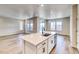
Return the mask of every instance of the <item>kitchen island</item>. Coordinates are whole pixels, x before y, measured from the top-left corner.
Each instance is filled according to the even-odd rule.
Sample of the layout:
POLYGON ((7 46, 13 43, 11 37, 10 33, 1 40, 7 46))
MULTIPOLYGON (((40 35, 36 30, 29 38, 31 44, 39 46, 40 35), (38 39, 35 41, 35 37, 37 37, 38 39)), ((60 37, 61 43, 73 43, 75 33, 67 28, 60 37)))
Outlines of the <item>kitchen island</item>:
POLYGON ((47 36, 45 36, 40 33, 35 33, 27 35, 24 36, 24 53, 27 54, 46 54, 50 53, 50 52, 56 44, 55 34, 57 33, 54 32, 50 32, 51 35, 47 36))

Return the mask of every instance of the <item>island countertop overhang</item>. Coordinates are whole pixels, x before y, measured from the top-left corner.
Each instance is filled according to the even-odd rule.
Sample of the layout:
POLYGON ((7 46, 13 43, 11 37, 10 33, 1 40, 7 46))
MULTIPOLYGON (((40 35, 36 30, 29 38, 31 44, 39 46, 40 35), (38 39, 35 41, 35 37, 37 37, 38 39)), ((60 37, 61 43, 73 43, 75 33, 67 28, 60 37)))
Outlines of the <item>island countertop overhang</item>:
POLYGON ((52 35, 47 36, 47 37, 42 35, 41 33, 35 33, 27 35, 24 35, 24 41, 25 41, 35 46, 39 45, 39 44, 48 39, 52 36, 53 36, 57 33, 55 32, 47 32, 51 34, 52 35))

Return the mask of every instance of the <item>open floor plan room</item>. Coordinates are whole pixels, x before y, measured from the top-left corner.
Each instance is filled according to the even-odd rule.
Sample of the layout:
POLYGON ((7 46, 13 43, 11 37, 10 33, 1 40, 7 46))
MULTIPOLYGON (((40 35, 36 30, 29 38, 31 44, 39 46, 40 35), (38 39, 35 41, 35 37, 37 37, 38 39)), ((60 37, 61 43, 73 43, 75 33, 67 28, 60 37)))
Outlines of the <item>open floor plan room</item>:
POLYGON ((79 31, 78 33, 79 29, 79 5, 77 4, 0 4, 0 54, 78 54, 79 52, 79 31))

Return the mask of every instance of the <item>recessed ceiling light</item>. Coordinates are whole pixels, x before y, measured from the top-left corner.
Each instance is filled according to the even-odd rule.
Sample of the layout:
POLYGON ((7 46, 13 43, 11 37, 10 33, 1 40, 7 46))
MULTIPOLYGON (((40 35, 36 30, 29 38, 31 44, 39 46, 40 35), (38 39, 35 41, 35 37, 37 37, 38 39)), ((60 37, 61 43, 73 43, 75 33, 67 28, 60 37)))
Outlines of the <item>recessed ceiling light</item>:
POLYGON ((39 5, 42 7, 45 5, 43 4, 39 5))

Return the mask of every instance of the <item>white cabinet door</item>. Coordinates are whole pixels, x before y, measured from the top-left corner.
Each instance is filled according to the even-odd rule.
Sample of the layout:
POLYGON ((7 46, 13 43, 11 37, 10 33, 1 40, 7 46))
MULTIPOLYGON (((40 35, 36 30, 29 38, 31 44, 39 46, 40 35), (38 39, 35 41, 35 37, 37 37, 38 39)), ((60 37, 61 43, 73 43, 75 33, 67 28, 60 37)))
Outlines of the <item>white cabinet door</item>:
POLYGON ((41 43, 37 46, 37 54, 47 54, 47 40, 41 43))
POLYGON ((77 31, 77 47, 79 50, 79 33, 77 31))
POLYGON ((36 54, 36 46, 33 45, 27 42, 25 42, 24 51, 25 54, 36 54))
POLYGON ((52 47, 51 44, 51 38, 49 38, 48 41, 48 53, 50 53, 52 47))
POLYGON ((79 42, 79 33, 77 31, 77 42, 79 42))
POLYGON ((54 40, 54 36, 53 36, 49 38, 48 41, 48 53, 50 53, 50 52, 54 46, 55 44, 54 40))
POLYGON ((79 32, 77 32, 77 47, 79 51, 79 32))
POLYGON ((77 42, 77 47, 79 51, 79 42, 77 42))

